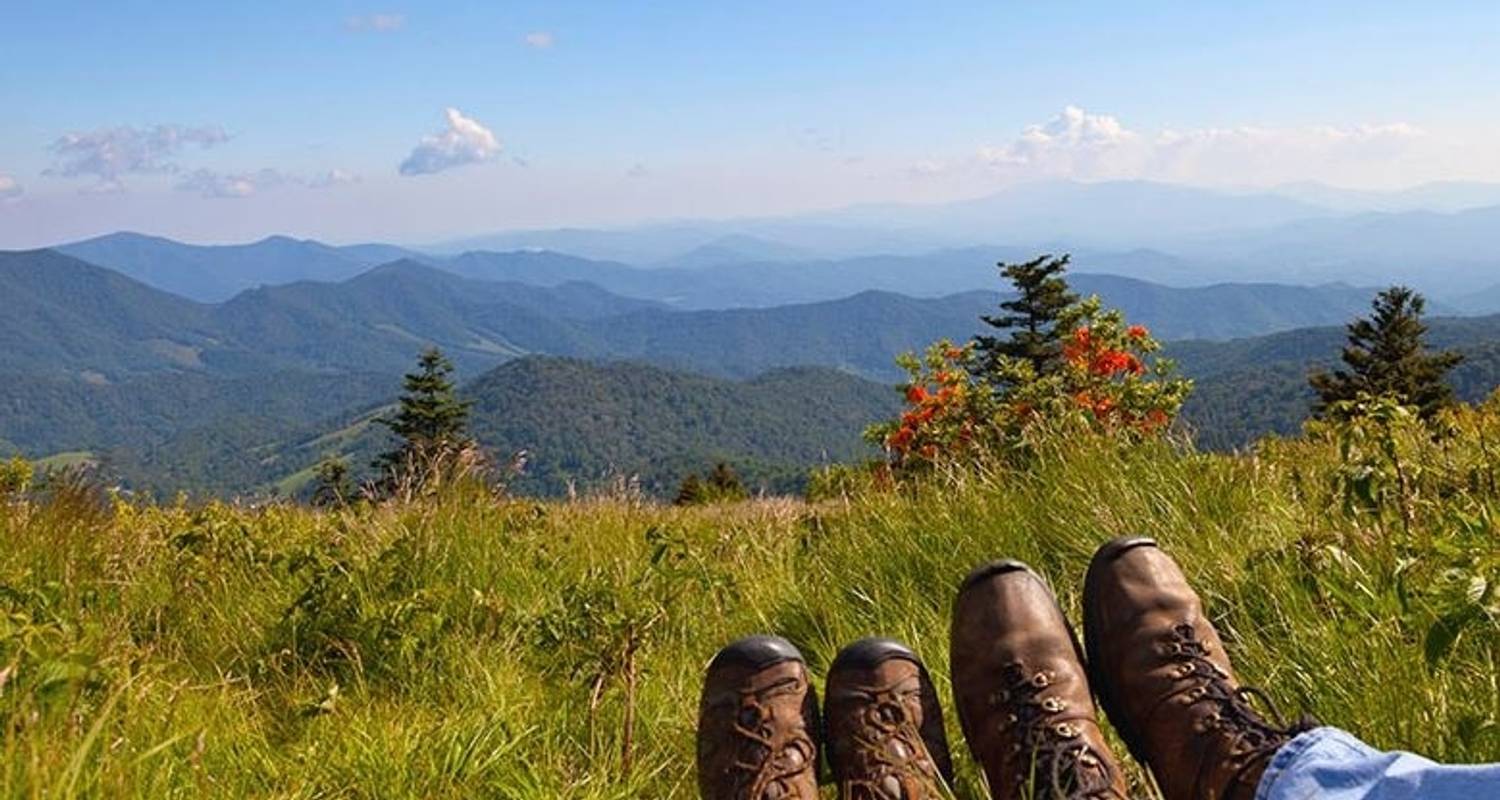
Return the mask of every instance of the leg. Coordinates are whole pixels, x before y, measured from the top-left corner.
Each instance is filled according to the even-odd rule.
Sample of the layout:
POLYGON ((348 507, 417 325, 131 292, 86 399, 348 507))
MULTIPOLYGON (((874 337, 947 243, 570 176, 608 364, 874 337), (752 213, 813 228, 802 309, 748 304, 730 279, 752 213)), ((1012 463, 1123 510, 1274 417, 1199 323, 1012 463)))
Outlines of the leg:
POLYGON ((1480 765, 1442 765, 1409 753, 1377 751, 1342 730, 1329 727, 1320 727, 1300 735, 1279 749, 1271 760, 1259 782, 1255 800, 1297 800, 1314 797, 1324 800, 1406 800, 1411 797, 1432 800, 1473 800, 1500 796, 1500 764, 1480 765))

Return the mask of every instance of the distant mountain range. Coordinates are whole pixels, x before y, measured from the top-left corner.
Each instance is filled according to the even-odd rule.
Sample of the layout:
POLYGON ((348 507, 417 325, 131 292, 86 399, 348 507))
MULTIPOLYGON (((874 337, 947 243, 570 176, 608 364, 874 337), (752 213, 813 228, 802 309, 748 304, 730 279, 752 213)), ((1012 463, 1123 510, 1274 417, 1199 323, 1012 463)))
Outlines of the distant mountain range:
POLYGON ((274 236, 249 244, 212 246, 182 244, 169 239, 130 233, 118 233, 53 248, 62 253, 115 270, 151 286, 203 302, 216 302, 253 287, 305 280, 336 281, 347 279, 373 266, 417 255, 394 246, 375 244, 336 247, 313 241, 274 236))
POLYGON ((686 309, 753 307, 832 299, 871 289, 928 297, 993 286, 992 262, 1021 260, 1045 251, 1074 253, 1077 273, 1109 273, 1183 288, 1249 280, 1296 284, 1411 285, 1455 310, 1500 312, 1500 184, 1436 183, 1398 192, 1366 192, 1303 183, 1257 191, 1225 191, 1141 181, 1092 183, 1046 182, 1013 186, 983 198, 933 205, 870 205, 777 218, 681 221, 615 229, 564 229, 502 233, 415 251, 382 244, 336 246, 278 236, 244 245, 196 246, 126 232, 61 246, 60 250, 190 299, 219 303, 246 289, 303 280, 340 281, 381 263, 407 258, 468 277, 550 284, 579 279, 622 295, 659 300, 686 309))
MULTIPOLYGON (((250 290, 217 305, 198 303, 144 286, 122 275, 52 251, 0 253, 0 287, 7 295, 7 314, 0 318, 0 372, 74 378, 103 383, 160 372, 192 372, 228 378, 283 371, 400 373, 428 343, 444 348, 470 375, 527 353, 637 360, 741 379, 776 367, 823 364, 882 381, 896 378, 892 356, 942 337, 966 339, 981 328, 979 315, 996 310, 999 293, 967 292, 936 298, 917 298, 871 290, 836 300, 753 309, 678 311, 652 300, 633 299, 576 280, 547 286, 465 278, 410 260, 389 263, 337 283, 302 282, 250 290)), ((1372 291, 1340 286, 1308 287, 1244 284, 1178 289, 1115 276, 1081 274, 1072 279, 1079 291, 1098 294, 1165 338, 1227 338, 1347 319, 1366 308, 1372 291)), ((516 260, 474 254, 454 261, 471 274, 493 273, 531 277, 540 256, 524 254, 516 260)), ((615 269, 586 261, 547 256, 542 262, 578 268, 559 277, 596 277, 615 269)))
MULTIPOLYGON (((278 236, 248 245, 203 247, 122 233, 54 250, 0 253, 0 451, 101 459, 130 486, 163 490, 186 488, 224 494, 301 486, 320 455, 333 450, 365 458, 384 441, 368 420, 389 403, 419 350, 434 343, 455 359, 476 401, 476 430, 498 450, 534 450, 525 489, 547 493, 615 471, 644 475, 651 489, 663 492, 682 472, 727 458, 768 486, 789 487, 809 464, 862 452, 857 430, 894 407, 895 355, 941 338, 967 339, 1001 300, 995 262, 1028 259, 1033 249, 977 247, 830 257, 813 243, 731 230, 695 244, 685 223, 674 250, 644 267, 541 250, 431 255, 383 245, 333 246, 278 236)), ((1212 232, 1204 216, 1180 256, 1150 249, 1077 251, 1070 283, 1152 328, 1199 386, 1184 413, 1206 446, 1237 447, 1264 433, 1293 431, 1307 413, 1307 365, 1333 359, 1343 338, 1339 324, 1366 311, 1375 289, 1332 283, 1310 286, 1201 280, 1209 274, 1297 274, 1299 259, 1316 261, 1332 273, 1366 275, 1429 251, 1445 280, 1483 284, 1497 207, 1445 213, 1417 212, 1324 215, 1254 231, 1212 232), (1232 264, 1263 261, 1254 272, 1235 273, 1232 264), (1432 247, 1407 246, 1405 237, 1427 237, 1432 247), (1481 253, 1453 267, 1460 253, 1481 253)), ((1500 381, 1500 317, 1434 320, 1433 341, 1461 347, 1470 357, 1454 380, 1467 399, 1481 397, 1500 381)), ((1195 195, 1132 184, 1052 189, 1094 196, 1094 213, 1151 193, 1189 205, 1195 195)), ((1439 313, 1500 309, 1500 284, 1432 305, 1439 313)), ((1292 208, 1259 198, 1239 206, 1247 218, 1270 220, 1292 208)), ((825 221, 800 223, 803 231, 858 231, 825 221)), ((993 198, 974 212, 1018 201, 993 198)), ((1156 224, 1141 210, 1133 224, 1156 224)))

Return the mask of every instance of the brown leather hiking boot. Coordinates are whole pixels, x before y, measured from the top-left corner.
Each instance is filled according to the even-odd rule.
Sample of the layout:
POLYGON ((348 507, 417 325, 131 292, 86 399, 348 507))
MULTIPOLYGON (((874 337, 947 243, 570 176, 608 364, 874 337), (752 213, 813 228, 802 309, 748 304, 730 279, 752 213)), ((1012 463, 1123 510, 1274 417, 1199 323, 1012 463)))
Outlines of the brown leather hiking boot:
POLYGON ((907 647, 889 639, 866 638, 841 650, 830 668, 826 689, 825 712, 827 752, 841 800, 939 800, 953 777, 940 706, 925 666, 907 647))
POLYGON ((992 796, 998 800, 1017 798, 1088 800, 1125 800, 1126 789, 1122 774, 1101 733, 1076 639, 1050 590, 1038 576, 1018 561, 1001 561, 975 569, 962 584, 953 612, 951 652, 953 685, 960 721, 971 751, 984 768, 992 796))
POLYGON ((708 667, 700 704, 697 738, 697 763, 700 794, 706 800, 814 800, 817 796, 817 748, 814 737, 818 728, 816 695, 809 683, 802 655, 787 640, 769 636, 754 636, 736 641, 720 650, 708 667))
POLYGON ((1085 632, 1091 677, 1103 708, 1135 757, 1150 768, 1166 800, 1250 800, 1272 753, 1308 724, 1291 729, 1269 723, 1248 705, 1250 695, 1264 696, 1237 684, 1220 638, 1177 564, 1148 538, 1113 540, 1096 552, 1087 575, 1084 598, 1085 632))

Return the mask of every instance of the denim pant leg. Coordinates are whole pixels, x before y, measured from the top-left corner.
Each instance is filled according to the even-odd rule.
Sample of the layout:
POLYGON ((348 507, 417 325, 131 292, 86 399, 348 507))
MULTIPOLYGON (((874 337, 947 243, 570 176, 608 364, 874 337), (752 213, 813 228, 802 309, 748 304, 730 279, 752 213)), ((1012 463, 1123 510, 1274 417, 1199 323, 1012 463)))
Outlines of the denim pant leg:
POLYGON ((1377 751, 1346 732, 1332 727, 1320 727, 1297 736, 1274 755, 1257 788, 1255 800, 1477 800, 1483 798, 1500 798, 1500 764, 1480 765, 1442 765, 1411 753, 1377 751))

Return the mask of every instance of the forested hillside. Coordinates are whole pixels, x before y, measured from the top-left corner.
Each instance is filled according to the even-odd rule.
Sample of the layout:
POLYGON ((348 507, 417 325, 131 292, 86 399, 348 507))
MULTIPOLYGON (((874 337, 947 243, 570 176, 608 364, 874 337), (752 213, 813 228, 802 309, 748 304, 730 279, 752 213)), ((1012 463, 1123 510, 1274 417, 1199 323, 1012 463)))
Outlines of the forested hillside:
MULTIPOLYGON (((1184 407, 1183 416, 1201 446, 1219 450, 1246 445, 1269 433, 1288 435, 1297 432, 1309 415, 1314 396, 1307 379, 1314 368, 1335 366, 1345 335, 1344 328, 1329 327, 1291 331, 1263 337, 1225 342, 1179 342, 1169 345, 1168 352, 1195 381, 1195 388, 1184 407)), ((1460 351, 1466 358, 1448 378, 1462 400, 1473 402, 1485 399, 1500 386, 1500 316, 1467 318, 1439 318, 1430 320, 1429 341, 1433 347, 1460 351)))
POLYGON ((890 387, 822 368, 805 367, 776 370, 742 382, 726 381, 630 363, 594 364, 569 359, 529 358, 502 366, 467 385, 462 394, 473 400, 472 431, 483 445, 501 454, 527 452, 529 467, 515 488, 554 494, 576 481, 581 486, 597 485, 608 475, 638 475, 646 492, 667 494, 686 473, 710 469, 718 461, 730 462, 754 485, 780 492, 798 488, 811 466, 854 460, 875 454, 859 440, 864 427, 895 412, 900 398, 890 387))

